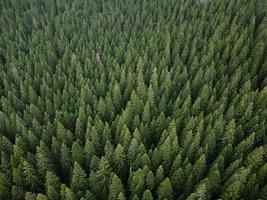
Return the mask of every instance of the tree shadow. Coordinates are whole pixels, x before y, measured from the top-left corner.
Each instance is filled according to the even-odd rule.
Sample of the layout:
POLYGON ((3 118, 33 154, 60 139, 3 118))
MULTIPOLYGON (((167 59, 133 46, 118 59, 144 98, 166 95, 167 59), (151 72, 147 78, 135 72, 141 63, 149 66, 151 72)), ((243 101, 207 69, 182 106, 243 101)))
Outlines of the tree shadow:
POLYGON ((5 63, 6 65, 6 60, 3 55, 0 55, 0 64, 4 65, 5 63))

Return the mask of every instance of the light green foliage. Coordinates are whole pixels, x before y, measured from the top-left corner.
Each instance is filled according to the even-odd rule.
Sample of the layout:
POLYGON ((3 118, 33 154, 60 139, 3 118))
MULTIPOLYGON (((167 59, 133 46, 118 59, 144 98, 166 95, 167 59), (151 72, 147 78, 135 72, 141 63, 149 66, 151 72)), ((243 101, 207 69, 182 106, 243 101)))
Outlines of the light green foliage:
POLYGON ((169 178, 166 178, 165 180, 161 182, 157 190, 158 199, 169 199, 171 200, 173 198, 173 194, 174 192, 170 181, 169 178))
POLYGON ((74 166, 72 173, 71 183, 70 188, 73 192, 77 193, 81 191, 85 191, 87 187, 87 181, 86 176, 87 176, 85 172, 81 166, 76 162, 75 161, 74 166))
POLYGON ((109 187, 109 194, 108 199, 111 200, 115 200, 121 198, 122 198, 123 193, 124 195, 124 190, 123 185, 119 177, 115 174, 114 173, 109 187))

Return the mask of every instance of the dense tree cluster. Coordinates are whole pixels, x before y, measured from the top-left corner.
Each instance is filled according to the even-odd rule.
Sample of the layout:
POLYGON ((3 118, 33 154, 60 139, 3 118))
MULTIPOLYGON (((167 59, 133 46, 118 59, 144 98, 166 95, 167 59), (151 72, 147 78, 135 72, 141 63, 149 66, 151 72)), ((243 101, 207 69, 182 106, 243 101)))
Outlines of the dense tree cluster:
POLYGON ((267 46, 266 5, 264 1, 256 0, 74 0, 0 0, 0 176, 0 200, 29 200, 148 200, 157 199, 161 200, 232 199, 264 199, 267 195, 267 46))

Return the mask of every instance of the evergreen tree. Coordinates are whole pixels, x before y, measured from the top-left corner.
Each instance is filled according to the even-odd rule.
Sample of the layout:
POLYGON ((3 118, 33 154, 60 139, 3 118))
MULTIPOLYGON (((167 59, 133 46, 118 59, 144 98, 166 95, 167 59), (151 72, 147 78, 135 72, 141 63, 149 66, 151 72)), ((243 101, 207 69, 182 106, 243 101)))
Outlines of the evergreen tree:
POLYGON ((138 169, 137 171, 132 174, 129 180, 130 187, 130 191, 132 196, 137 195, 141 195, 145 188, 145 181, 144 174, 142 170, 143 169, 138 169))
POLYGON ((84 161, 84 153, 82 148, 77 141, 73 143, 72 148, 72 159, 74 163, 76 161, 79 165, 83 165, 84 161))
POLYGON ((84 193, 87 187, 87 181, 86 177, 87 177, 86 173, 82 168, 77 162, 74 162, 74 166, 72 174, 70 189, 75 193, 76 193, 78 198, 81 195, 84 194, 84 193), (82 192, 82 194, 78 194, 81 192, 82 192))
POLYGON ((37 189, 39 184, 39 181, 36 170, 35 170, 31 164, 26 161, 24 161, 23 164, 23 173, 25 180, 26 184, 32 189, 37 189))
POLYGON ((111 181, 111 183, 109 187, 109 194, 108 199, 111 200, 115 200, 121 198, 122 198, 122 197, 124 193, 124 188, 122 183, 119 177, 115 174, 113 174, 111 181))
POLYGON ((160 165, 156 172, 155 180, 157 185, 161 183, 164 179, 165 178, 164 171, 163 167, 160 165))
POLYGON ((118 112, 120 111, 122 100, 121 102, 122 98, 122 97, 119 85, 117 84, 115 84, 113 90, 113 100, 114 106, 116 111, 118 112))
POLYGON ((125 158, 124 149, 119 143, 115 149, 113 157, 114 166, 116 167, 118 173, 120 174, 124 171, 122 171, 125 167, 125 158))
POLYGON ((146 187, 150 190, 152 191, 154 189, 155 181, 154 175, 152 171, 149 171, 146 176, 146 187))
POLYGON ((110 178, 111 169, 109 164, 106 158, 104 157, 103 156, 100 160, 98 167, 98 169, 95 174, 95 183, 94 187, 97 194, 102 199, 103 199, 107 198, 108 194, 108 189, 110 178))
POLYGON ((52 172, 48 171, 46 174, 45 181, 47 196, 48 199, 50 200, 55 199, 59 199, 60 197, 60 179, 54 174, 52 172))
POLYGON ((157 193, 158 199, 172 199, 173 197, 173 192, 174 192, 170 181, 169 178, 167 178, 163 180, 160 184, 157 190, 157 193))
POLYGON ((46 173, 48 171, 54 171, 55 168, 53 164, 52 156, 50 152, 43 142, 41 141, 39 147, 38 145, 36 154, 37 158, 37 164, 40 174, 42 174, 44 177, 46 173))
POLYGON ((10 193, 10 186, 9 182, 10 183, 6 176, 2 173, 0 173, 0 198, 2 199, 6 199, 10 198, 11 194, 10 193))
POLYGON ((61 167, 62 171, 66 178, 69 174, 72 163, 71 153, 68 147, 63 143, 61 147, 60 154, 60 159, 61 167))
POLYGON ((142 196, 142 200, 153 200, 153 198, 152 194, 150 190, 146 190, 143 194, 142 196))

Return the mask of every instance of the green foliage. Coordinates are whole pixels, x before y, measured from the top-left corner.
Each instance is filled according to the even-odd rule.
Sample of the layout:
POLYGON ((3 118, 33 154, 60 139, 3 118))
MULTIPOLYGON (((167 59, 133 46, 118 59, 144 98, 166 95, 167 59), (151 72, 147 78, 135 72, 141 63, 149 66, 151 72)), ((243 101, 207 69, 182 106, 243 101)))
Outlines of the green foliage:
POLYGON ((113 174, 113 177, 112 177, 109 189, 109 194, 108 199, 111 200, 115 200, 121 198, 124 193, 124 188, 122 183, 119 177, 115 174, 113 174))
POLYGON ((169 178, 166 178, 166 179, 162 181, 157 189, 157 193, 158 199, 169 199, 171 200, 173 197, 173 193, 174 193, 171 182, 170 182, 169 178))
POLYGON ((87 187, 87 176, 85 172, 81 166, 76 162, 75 161, 74 166, 72 173, 71 183, 70 188, 74 193, 85 192, 85 191, 87 187))
POLYGON ((10 183, 6 176, 2 173, 0 173, 0 198, 2 199, 6 199, 10 198, 11 194, 10 193, 10 183))
POLYGON ((47 171, 45 179, 45 184, 46 188, 47 196, 49 200, 55 199, 59 199, 60 197, 60 180, 56 175, 49 171, 47 171))
POLYGON ((72 159, 74 163, 76 161, 78 164, 83 165, 84 159, 84 155, 82 147, 80 146, 78 142, 74 142, 72 146, 72 159))
POLYGON ((125 167, 125 156, 124 149, 119 143, 115 149, 113 157, 114 167, 118 170, 116 171, 120 174, 125 167))
POLYGON ((56 200, 153 199, 265 199, 267 194, 266 179, 267 175, 266 160, 267 89, 266 44, 267 39, 266 10, 262 1, 256 0, 191 0, 144 1, 80 0, 34 1, 0 0, 0 199, 56 200))
POLYGON ((27 184, 31 187, 29 188, 36 189, 38 187, 39 181, 36 170, 35 170, 31 164, 26 161, 24 161, 23 164, 23 173, 25 180, 26 184, 27 184))
POLYGON ((36 200, 47 200, 47 197, 43 194, 38 194, 36 200))
POLYGON ((150 190, 146 190, 143 194, 142 196, 142 200, 153 200, 153 198, 152 194, 150 190))
POLYGON ((99 162, 98 168, 96 172, 93 180, 95 181, 93 182, 92 182, 94 190, 98 196, 102 199, 106 199, 108 195, 108 185, 109 187, 111 169, 109 164, 106 158, 102 157, 99 162))
POLYGON ((132 196, 137 195, 141 195, 145 188, 145 181, 144 174, 142 170, 143 169, 138 169, 137 171, 132 174, 129 180, 130 189, 129 189, 132 195, 132 196))

